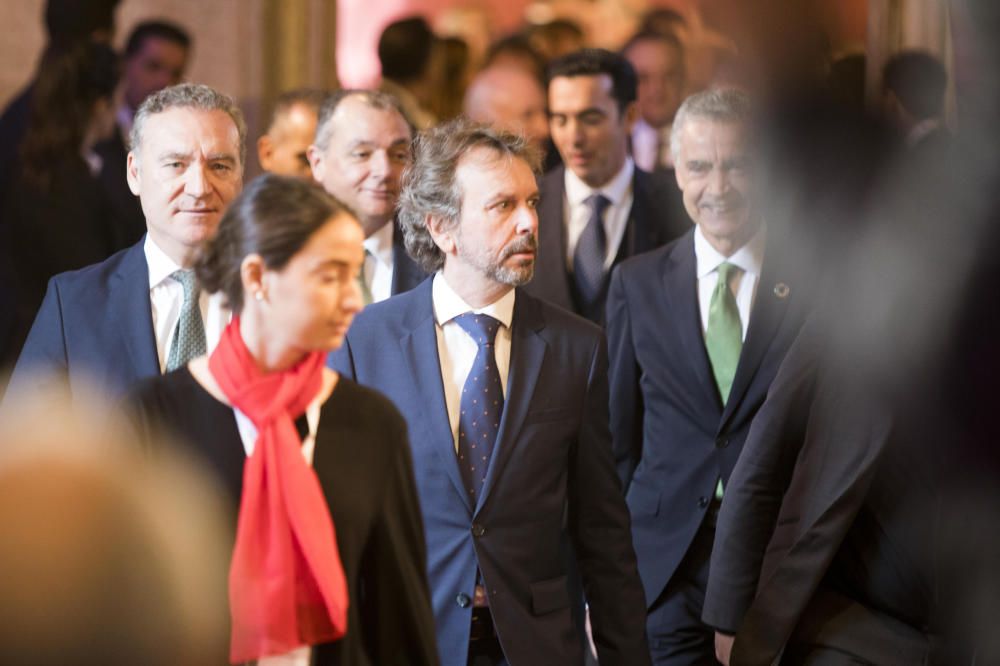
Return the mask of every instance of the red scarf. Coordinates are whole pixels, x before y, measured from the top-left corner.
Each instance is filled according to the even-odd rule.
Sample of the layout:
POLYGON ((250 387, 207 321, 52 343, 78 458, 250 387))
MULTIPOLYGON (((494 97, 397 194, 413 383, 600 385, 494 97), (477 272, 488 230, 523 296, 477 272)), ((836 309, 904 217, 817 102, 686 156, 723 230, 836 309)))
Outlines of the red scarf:
POLYGON ((301 453, 301 441, 294 423, 321 389, 325 355, 320 352, 310 354, 293 367, 283 372, 261 373, 241 337, 239 317, 234 317, 209 360, 209 369, 228 400, 254 423, 259 432, 252 455, 245 462, 236 540, 229 575, 229 593, 232 624, 230 659, 234 664, 342 638, 347 628, 348 593, 331 517, 318 478, 301 453))

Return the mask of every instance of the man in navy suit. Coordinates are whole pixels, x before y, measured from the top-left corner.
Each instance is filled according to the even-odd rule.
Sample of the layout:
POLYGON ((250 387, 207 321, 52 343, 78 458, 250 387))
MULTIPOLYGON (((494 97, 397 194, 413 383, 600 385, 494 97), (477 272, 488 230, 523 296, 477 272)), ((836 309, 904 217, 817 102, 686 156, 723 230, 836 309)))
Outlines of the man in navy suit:
POLYGON ((406 253, 401 232, 394 220, 402 173, 410 158, 411 129, 396 98, 384 92, 361 90, 343 90, 330 95, 320 108, 315 140, 307 153, 313 176, 327 191, 350 208, 356 215, 364 230, 366 259, 360 280, 365 303, 377 302, 415 287, 427 276, 406 253))
POLYGON ((648 607, 647 631, 655 664, 714 664, 714 631, 700 620, 718 508, 751 422, 800 323, 795 293, 777 261, 780 255, 769 241, 752 199, 753 171, 748 139, 749 101, 741 91, 726 90, 702 92, 687 99, 677 114, 672 137, 677 181, 695 229, 665 247, 625 262, 613 273, 608 299, 608 331, 611 365, 611 420, 615 451, 633 522, 633 537, 648 607))
POLYGON ((629 518, 615 473, 609 429, 604 335, 595 325, 529 295, 519 287, 531 279, 535 267, 538 193, 533 168, 538 159, 522 139, 463 119, 422 133, 415 143, 415 161, 404 182, 399 213, 408 251, 434 276, 412 291, 369 307, 357 318, 332 363, 341 373, 387 394, 407 418, 428 544, 428 563, 439 649, 444 664, 582 664, 583 652, 579 590, 569 576, 572 557, 582 579, 599 657, 607 664, 648 664, 642 593, 629 531, 629 518))
POLYGON ((74 395, 91 390, 96 385, 115 398, 137 380, 183 365, 189 357, 210 351, 230 318, 221 296, 204 294, 190 278, 195 252, 202 241, 214 234, 225 208, 242 188, 246 129, 241 112, 232 99, 205 85, 181 84, 154 93, 144 101, 136 115, 131 137, 132 150, 127 159, 127 179, 132 192, 139 197, 148 229, 143 240, 100 263, 53 277, 15 368, 7 393, 28 389, 54 374, 65 374, 74 395))
POLYGON ((636 168, 629 154, 629 137, 636 118, 636 75, 631 65, 620 55, 599 49, 586 49, 555 60, 546 72, 551 135, 564 164, 540 178, 539 237, 540 260, 534 278, 527 288, 530 293, 602 324, 608 280, 612 267, 627 257, 658 247, 683 234, 690 226, 686 219, 677 219, 676 186, 661 175, 654 175, 636 168))

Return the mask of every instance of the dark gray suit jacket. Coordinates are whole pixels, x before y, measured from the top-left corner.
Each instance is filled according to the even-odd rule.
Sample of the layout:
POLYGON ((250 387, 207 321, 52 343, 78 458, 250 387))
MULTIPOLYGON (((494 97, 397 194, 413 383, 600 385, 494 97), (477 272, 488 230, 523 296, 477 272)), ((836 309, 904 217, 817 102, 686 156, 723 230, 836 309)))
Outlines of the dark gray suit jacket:
MULTIPOLYGON (((567 241, 564 217, 565 189, 565 168, 560 166, 540 177, 539 230, 539 252, 533 279, 525 288, 528 293, 603 324, 604 298, 600 299, 598 310, 593 313, 585 312, 577 303, 573 278, 566 268, 567 241)), ((613 266, 634 255, 657 248, 678 237, 691 228, 690 219, 678 219, 677 187, 663 176, 655 175, 636 169, 633 180, 634 200, 624 236, 613 266)))

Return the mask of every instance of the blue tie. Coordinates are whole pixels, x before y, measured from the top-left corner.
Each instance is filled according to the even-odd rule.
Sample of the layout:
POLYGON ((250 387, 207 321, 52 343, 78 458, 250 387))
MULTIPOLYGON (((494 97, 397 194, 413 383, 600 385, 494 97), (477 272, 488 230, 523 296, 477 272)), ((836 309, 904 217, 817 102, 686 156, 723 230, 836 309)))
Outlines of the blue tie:
POLYGON ((604 212, 611 203, 607 197, 598 193, 587 198, 585 202, 590 210, 590 217, 579 239, 574 253, 573 270, 575 283, 583 311, 592 319, 600 319, 602 314, 599 310, 600 298, 603 292, 605 279, 604 267, 607 251, 607 243, 603 220, 604 212))
POLYGON ((478 351, 463 388, 460 405, 458 452, 459 466, 473 503, 477 501, 485 478, 498 431, 504 403, 501 381, 495 358, 494 341, 501 322, 487 315, 467 313, 453 319, 477 342, 478 351))

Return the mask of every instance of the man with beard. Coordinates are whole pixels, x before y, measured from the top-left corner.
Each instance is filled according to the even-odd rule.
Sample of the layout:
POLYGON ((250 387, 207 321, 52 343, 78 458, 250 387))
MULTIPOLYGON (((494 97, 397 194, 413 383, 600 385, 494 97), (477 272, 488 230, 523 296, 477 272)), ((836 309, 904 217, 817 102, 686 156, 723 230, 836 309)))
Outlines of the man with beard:
POLYGON ((802 301, 777 261, 782 255, 771 246, 765 263, 765 231, 752 198, 753 166, 749 143, 750 103, 745 94, 736 90, 712 90, 688 97, 678 112, 672 136, 677 181, 695 228, 670 245, 625 262, 613 272, 608 299, 608 333, 611 364, 611 423, 615 452, 633 522, 633 537, 648 608, 647 628, 654 664, 714 664, 714 631, 700 619, 717 516, 727 483, 754 417, 785 353, 800 326, 802 301))
POLYGON ((520 137, 460 119, 424 132, 414 144, 414 163, 404 178, 399 215, 408 251, 433 277, 411 292, 367 308, 356 320, 332 363, 342 374, 388 394, 407 419, 428 545, 428 563, 439 649, 444 664, 581 664, 583 655, 580 597, 569 580, 571 552, 587 593, 593 634, 602 663, 648 664, 643 624, 643 597, 629 531, 629 519, 615 474, 608 429, 607 360, 602 332, 589 322, 529 295, 520 288, 533 276, 537 245, 537 156, 520 137))

